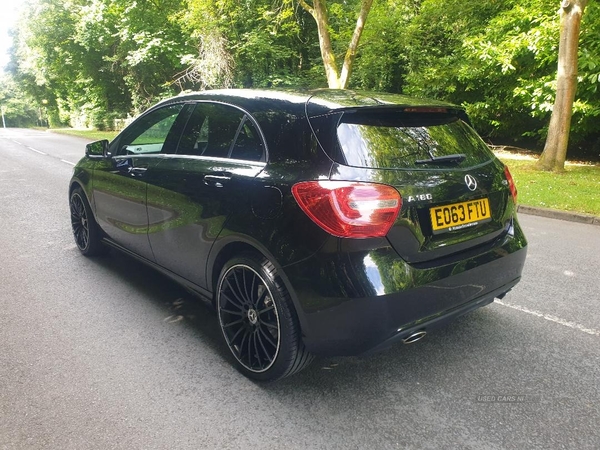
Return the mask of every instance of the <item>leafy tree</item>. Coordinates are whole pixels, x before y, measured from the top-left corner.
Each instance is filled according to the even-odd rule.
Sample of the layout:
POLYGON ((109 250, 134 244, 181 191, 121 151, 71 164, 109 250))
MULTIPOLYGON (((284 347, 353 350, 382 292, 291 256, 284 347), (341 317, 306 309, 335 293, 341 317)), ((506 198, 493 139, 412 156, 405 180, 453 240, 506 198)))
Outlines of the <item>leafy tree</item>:
POLYGON ((0 74, 0 107, 2 110, 2 114, 4 121, 0 126, 13 127, 25 127, 35 125, 39 118, 41 110, 36 110, 32 105, 31 99, 19 87, 12 76, 8 73, 0 74))
POLYGON ((38 0, 31 2, 19 27, 16 40, 17 48, 18 76, 30 92, 45 91, 43 97, 47 98, 49 107, 67 121, 92 124, 101 127, 110 126, 114 114, 121 116, 144 109, 162 96, 175 93, 165 82, 184 67, 180 59, 188 50, 189 43, 177 22, 170 18, 182 8, 181 0, 164 0, 159 3, 130 0, 38 0))
POLYGON ((397 93, 401 92, 405 86, 405 80, 408 68, 407 50, 409 37, 406 30, 419 11, 419 1, 409 2, 411 1, 398 2, 394 0, 374 2, 369 15, 369 21, 362 34, 360 45, 360 50, 353 65, 352 76, 348 83, 351 88, 397 93))
POLYGON ((312 73, 314 54, 319 48, 312 43, 311 36, 315 26, 292 3, 284 0, 274 2, 270 0, 246 0, 242 2, 231 0, 223 0, 216 2, 209 0, 188 0, 186 9, 180 15, 184 30, 200 43, 198 53, 188 55, 189 68, 184 74, 200 83, 200 87, 219 87, 228 86, 259 87, 296 85, 311 85, 319 83, 312 73))
MULTIPOLYGON (((500 16, 511 7, 511 2, 500 0, 466 3, 459 0, 450 0, 443 2, 436 0, 423 0, 416 15, 406 27, 406 49, 408 61, 405 92, 412 95, 438 98, 466 106, 476 122, 477 128, 485 134, 493 134, 497 127, 502 127, 508 117, 498 120, 498 110, 512 98, 511 79, 506 77, 500 70, 500 63, 484 52, 499 48, 508 31, 493 23, 494 19, 500 16), (498 72, 502 73, 498 80, 493 77, 498 72)), ((507 29, 512 30, 512 25, 507 29)))
POLYGON ((59 0, 46 0, 29 4, 21 21, 15 39, 15 53, 18 63, 17 79, 20 85, 35 99, 40 109, 44 101, 49 114, 49 118, 52 126, 56 126, 60 123, 59 114, 59 104, 73 88, 71 74, 75 71, 73 66, 77 64, 71 56, 74 50, 74 44, 71 37, 74 33, 75 22, 69 10, 63 7, 59 0))
MULTIPOLYGON (((557 45, 560 23, 555 0, 493 0, 467 3, 457 0, 328 0, 83 0, 30 0, 24 17, 15 34, 15 54, 12 73, 19 86, 30 96, 34 109, 46 108, 52 126, 64 122, 110 128, 114 118, 136 114, 160 98, 182 91, 220 87, 331 86, 397 92, 443 99, 465 106, 479 131, 490 139, 501 142, 534 139, 541 142, 546 135, 556 89, 557 45)), ((597 93, 600 73, 600 4, 589 2, 582 21, 579 51, 578 91, 574 101, 570 135, 571 147, 600 139, 600 98, 597 93)))
MULTIPOLYGON (((405 92, 413 94, 445 99, 465 106, 479 131, 485 136, 496 141, 516 143, 531 138, 541 141, 545 138, 556 87, 557 43, 560 27, 555 0, 532 0, 526 3, 506 0, 467 4, 452 0, 443 3, 436 0, 424 0, 417 15, 407 29, 408 70, 405 92)), ((580 46, 579 91, 574 104, 571 131, 572 146, 579 145, 600 137, 600 129, 597 118, 600 113, 600 100, 597 94, 600 50, 597 37, 600 32, 600 14, 598 4, 594 2, 589 4, 583 21, 580 46)))
POLYGON ((77 9, 77 31, 73 38, 92 58, 84 59, 91 62, 89 69, 82 73, 99 91, 100 110, 113 111, 139 111, 145 109, 161 97, 172 95, 175 91, 167 83, 176 73, 184 68, 183 57, 192 47, 175 16, 183 6, 183 2, 179 0, 163 0, 159 2, 140 2, 133 0, 92 0, 81 4, 77 9))

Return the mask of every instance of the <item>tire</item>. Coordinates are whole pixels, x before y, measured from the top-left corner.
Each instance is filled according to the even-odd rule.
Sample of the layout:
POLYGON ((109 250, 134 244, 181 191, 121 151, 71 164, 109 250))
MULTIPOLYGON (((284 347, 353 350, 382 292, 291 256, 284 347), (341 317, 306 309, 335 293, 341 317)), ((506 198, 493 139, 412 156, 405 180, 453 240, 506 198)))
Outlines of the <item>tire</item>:
POLYGON ((79 186, 72 191, 70 199, 71 224, 76 244, 81 253, 86 256, 94 256, 106 253, 107 249, 101 242, 101 232, 96 222, 86 197, 82 189, 79 186))
POLYGON ((235 359, 238 370, 249 378, 259 381, 274 381, 298 372, 307 366, 313 359, 312 355, 306 350, 302 341, 298 320, 288 292, 279 278, 275 267, 266 259, 254 254, 244 254, 227 262, 222 270, 217 284, 216 303, 221 331, 227 345, 235 359))

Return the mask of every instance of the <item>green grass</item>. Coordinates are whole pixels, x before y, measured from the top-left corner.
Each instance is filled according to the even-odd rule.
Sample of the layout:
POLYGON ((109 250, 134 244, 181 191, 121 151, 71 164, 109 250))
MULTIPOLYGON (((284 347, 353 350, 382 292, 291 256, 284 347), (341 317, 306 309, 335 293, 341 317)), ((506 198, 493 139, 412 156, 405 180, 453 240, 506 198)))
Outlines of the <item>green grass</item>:
POLYGON ((85 138, 91 141, 106 139, 110 141, 119 133, 115 131, 82 130, 80 129, 62 128, 50 129, 51 132, 63 134, 85 138))
POLYGON ((509 167, 518 189, 518 203, 528 206, 549 208, 591 214, 600 217, 600 165, 566 165, 564 174, 545 172, 535 170, 535 160, 524 160, 501 157, 500 159, 509 167))

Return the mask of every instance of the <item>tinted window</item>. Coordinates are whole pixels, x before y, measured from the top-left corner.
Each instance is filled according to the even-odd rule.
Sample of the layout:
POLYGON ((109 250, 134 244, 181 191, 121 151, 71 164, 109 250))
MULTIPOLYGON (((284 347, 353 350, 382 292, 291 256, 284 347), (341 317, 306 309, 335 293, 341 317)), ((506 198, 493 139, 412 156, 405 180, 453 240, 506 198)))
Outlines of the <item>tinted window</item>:
POLYGON ((226 105, 205 103, 197 104, 187 125, 180 143, 177 153, 181 154, 260 161, 264 158, 264 147, 258 131, 248 116, 238 109, 226 105))
POLYGON ((182 104, 176 104, 163 107, 143 116, 129 127, 120 139, 118 154, 144 154, 167 153, 173 153, 177 144, 178 136, 174 135, 172 129, 175 122, 184 105, 182 104))
POLYGON ((254 161, 263 161, 264 147, 258 131, 252 121, 246 115, 239 131, 230 155, 231 158, 236 159, 254 161))
POLYGON ((407 113, 385 114, 348 113, 342 116, 337 127, 337 136, 341 149, 341 155, 347 165, 360 167, 381 168, 423 168, 415 161, 450 155, 462 154, 466 157, 460 165, 471 166, 488 161, 493 156, 487 146, 474 131, 471 127, 454 115, 439 113, 423 113, 411 114, 407 113))
POLYGON ((269 111, 252 114, 258 122, 265 136, 270 151, 269 156, 270 161, 302 161, 310 159, 317 153, 317 148, 313 145, 312 136, 307 120, 303 117, 298 117, 284 112, 276 111, 269 111))

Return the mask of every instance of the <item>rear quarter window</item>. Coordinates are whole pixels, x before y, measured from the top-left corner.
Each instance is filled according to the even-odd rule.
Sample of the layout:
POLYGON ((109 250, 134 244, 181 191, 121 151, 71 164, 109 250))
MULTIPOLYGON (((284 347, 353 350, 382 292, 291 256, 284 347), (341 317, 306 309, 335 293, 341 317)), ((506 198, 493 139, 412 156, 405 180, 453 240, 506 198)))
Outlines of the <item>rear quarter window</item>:
POLYGON ((311 160, 316 152, 316 148, 312 144, 312 135, 307 121, 305 117, 299 117, 288 113, 277 111, 267 111, 252 114, 261 128, 266 138, 269 149, 269 157, 271 162, 297 161, 302 161, 311 160))

